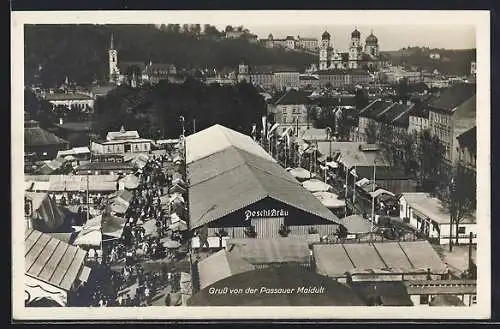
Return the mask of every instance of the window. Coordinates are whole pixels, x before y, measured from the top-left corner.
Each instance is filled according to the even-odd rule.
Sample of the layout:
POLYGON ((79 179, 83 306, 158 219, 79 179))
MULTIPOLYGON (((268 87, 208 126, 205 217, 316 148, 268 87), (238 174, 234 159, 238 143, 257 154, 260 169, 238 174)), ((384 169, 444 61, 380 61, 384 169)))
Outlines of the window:
POLYGON ((421 305, 425 305, 429 303, 429 296, 427 295, 420 295, 420 303, 421 305))
POLYGON ((458 229, 458 234, 465 234, 466 230, 465 226, 460 226, 458 229))
POLYGON ((478 296, 475 295, 471 296, 472 304, 477 304, 477 297, 478 296))

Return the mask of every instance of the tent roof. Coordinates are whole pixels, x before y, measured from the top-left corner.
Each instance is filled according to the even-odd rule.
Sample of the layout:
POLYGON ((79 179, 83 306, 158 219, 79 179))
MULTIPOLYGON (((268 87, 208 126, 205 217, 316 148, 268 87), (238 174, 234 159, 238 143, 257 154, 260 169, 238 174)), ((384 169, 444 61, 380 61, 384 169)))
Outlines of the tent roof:
POLYGON ((394 272, 398 273, 407 272, 426 272, 428 268, 434 273, 439 273, 444 274, 446 271, 446 267, 428 241, 412 241, 410 242, 359 243, 320 245, 314 245, 313 249, 318 273, 330 276, 342 276, 347 272, 356 273, 369 271, 382 272, 394 272))
POLYGON ((254 270, 255 266, 242 259, 230 254, 224 249, 223 249, 204 259, 198 263, 198 269, 200 285, 200 290, 214 283, 231 276, 244 272, 254 270))
POLYGON ((245 151, 269 160, 270 161, 275 162, 277 161, 273 158, 249 136, 243 134, 218 124, 217 124, 186 137, 186 163, 191 163, 232 146, 245 151))
POLYGON ((57 229, 61 227, 64 223, 65 215, 62 209, 57 205, 55 201, 50 198, 47 193, 25 192, 25 197, 32 201, 33 207, 33 211, 32 218, 38 220, 35 225, 40 225, 42 226, 39 228, 48 229, 52 231, 57 229))
POLYGON ((345 227, 349 233, 369 233, 371 229, 371 225, 369 221, 361 216, 356 214, 340 219, 339 223, 345 227))
POLYGON ((30 229, 25 231, 25 273, 32 277, 48 283, 64 290, 69 291, 83 268, 86 252, 82 249, 70 245, 48 235, 35 230, 30 229))
POLYGON ((245 272, 230 276, 211 285, 206 287, 189 299, 188 304, 194 306, 335 306, 362 306, 367 304, 359 297, 347 286, 320 275, 297 266, 288 265, 275 268, 268 268, 245 272), (312 287, 324 287, 324 293, 313 294, 295 293, 286 293, 276 294, 260 293, 261 286, 273 289, 294 289, 296 293, 297 287, 312 287), (237 289, 241 288, 243 291, 249 287, 249 283, 254 287, 258 289, 258 293, 252 294, 210 294, 208 289, 230 287, 233 289, 237 289))

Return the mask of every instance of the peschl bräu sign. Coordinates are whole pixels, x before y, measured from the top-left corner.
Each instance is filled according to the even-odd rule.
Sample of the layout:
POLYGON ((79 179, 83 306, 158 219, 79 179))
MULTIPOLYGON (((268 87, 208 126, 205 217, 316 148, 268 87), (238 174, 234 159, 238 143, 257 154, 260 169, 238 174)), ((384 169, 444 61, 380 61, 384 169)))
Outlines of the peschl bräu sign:
POLYGON ((249 220, 253 218, 277 217, 284 217, 288 216, 288 211, 283 209, 264 209, 262 210, 246 210, 245 213, 245 220, 249 220))

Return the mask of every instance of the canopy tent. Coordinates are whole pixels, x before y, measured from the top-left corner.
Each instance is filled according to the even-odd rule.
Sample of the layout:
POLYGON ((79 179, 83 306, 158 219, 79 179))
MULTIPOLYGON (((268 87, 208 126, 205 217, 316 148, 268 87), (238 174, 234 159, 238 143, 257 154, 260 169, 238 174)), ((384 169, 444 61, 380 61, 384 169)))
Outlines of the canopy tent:
POLYGON ((181 219, 176 213, 172 213, 170 217, 170 220, 172 224, 176 223, 180 221, 181 221, 181 219))
POLYGON ((188 230, 188 226, 186 222, 182 220, 180 220, 176 222, 171 224, 168 228, 173 231, 184 231, 188 230))
POLYGON ((63 211, 47 193, 25 192, 25 198, 28 202, 26 210, 30 216, 32 222, 35 229, 44 232, 52 232, 56 231, 62 227, 65 221, 65 215, 63 211))
POLYGON ((435 295, 431 300, 429 304, 429 306, 465 306, 465 305, 462 300, 461 300, 455 295, 435 295))
POLYGON ((120 180, 123 185, 125 189, 137 189, 140 183, 140 179, 136 176, 132 174, 129 174, 120 180))
POLYGON ((180 193, 182 194, 186 193, 186 189, 178 184, 175 184, 169 189, 169 193, 180 193))
POLYGON ((333 161, 327 161, 326 164, 327 167, 333 169, 339 168, 337 167, 339 166, 337 162, 333 161))
POLYGON ((389 195, 393 197, 395 196, 395 194, 387 190, 380 188, 374 191, 375 192, 370 192, 370 196, 373 198, 375 198, 379 197, 379 196, 384 194, 389 195))
POLYGON ((344 207, 346 206, 346 204, 345 200, 340 200, 336 194, 329 192, 320 191, 318 192, 314 192, 313 195, 317 197, 321 202, 324 205, 328 208, 332 209, 344 207))
POLYGON ((180 247, 181 245, 181 243, 177 241, 169 239, 170 238, 164 238, 159 241, 163 244, 163 245, 165 248, 170 249, 176 249, 180 247))
POLYGON ((110 215, 105 215, 103 214, 88 220, 79 232, 74 242, 74 245, 99 247, 103 241, 113 239, 118 239, 122 236, 125 224, 126 224, 126 219, 110 215))
POLYGON ((305 181, 302 183, 303 187, 310 191, 311 192, 316 192, 329 191, 332 187, 328 184, 325 183, 320 180, 316 179, 312 179, 305 181))
POLYGON ((185 187, 186 185, 186 184, 182 178, 183 177, 177 177, 172 180, 172 184, 175 185, 175 184, 185 187))
POLYGON ((111 199, 111 203, 110 207, 111 211, 113 211, 117 213, 124 214, 127 210, 129 208, 130 204, 133 199, 133 195, 131 191, 124 190, 117 192, 111 199))
POLYGON ((292 176, 299 180, 306 180, 316 176, 316 175, 304 168, 298 167, 299 168, 294 168, 290 170, 289 171, 292 176))
POLYGON ((361 187, 370 182, 370 180, 366 178, 363 178, 359 180, 355 183, 356 186, 361 187))
POLYGON ((156 222, 155 220, 149 220, 147 221, 141 225, 143 227, 145 231, 145 235, 151 236, 154 237, 158 237, 156 222))

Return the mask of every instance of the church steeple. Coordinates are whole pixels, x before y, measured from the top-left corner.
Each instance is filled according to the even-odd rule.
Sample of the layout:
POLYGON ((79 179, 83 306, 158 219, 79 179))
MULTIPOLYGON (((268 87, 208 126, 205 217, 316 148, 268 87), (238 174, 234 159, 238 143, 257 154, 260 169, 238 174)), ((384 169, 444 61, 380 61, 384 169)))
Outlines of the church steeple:
POLYGON ((114 42, 113 33, 111 33, 110 44, 110 50, 114 50, 114 42))

